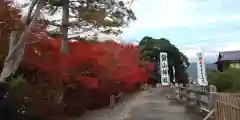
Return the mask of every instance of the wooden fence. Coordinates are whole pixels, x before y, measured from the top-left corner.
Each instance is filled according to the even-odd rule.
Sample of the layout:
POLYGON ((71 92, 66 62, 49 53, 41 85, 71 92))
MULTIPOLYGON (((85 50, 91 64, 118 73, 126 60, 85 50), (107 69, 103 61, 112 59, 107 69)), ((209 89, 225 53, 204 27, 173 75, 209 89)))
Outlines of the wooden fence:
POLYGON ((227 93, 217 93, 215 97, 216 97, 216 101, 215 102, 214 107, 213 109, 215 110, 214 115, 215 119, 218 120, 240 120, 240 97, 227 93))
POLYGON ((209 114, 203 119, 205 120, 209 119, 220 120, 240 120, 240 94, 220 93, 216 92, 216 87, 212 85, 206 86, 208 87, 193 85, 189 85, 186 87, 181 86, 183 85, 172 85, 169 87, 167 87, 163 89, 168 95, 168 97, 172 99, 176 99, 184 103, 188 106, 195 107, 197 111, 198 112, 205 113, 209 114))

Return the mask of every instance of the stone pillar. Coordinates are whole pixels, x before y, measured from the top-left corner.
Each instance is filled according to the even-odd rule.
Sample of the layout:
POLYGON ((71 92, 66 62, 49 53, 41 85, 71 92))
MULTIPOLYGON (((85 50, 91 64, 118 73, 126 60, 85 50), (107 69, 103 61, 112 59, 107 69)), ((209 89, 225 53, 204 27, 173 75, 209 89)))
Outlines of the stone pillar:
POLYGON ((144 85, 144 89, 147 90, 148 89, 148 85, 145 81, 144 85))
POLYGON ((111 109, 114 108, 115 102, 115 97, 116 96, 112 95, 110 97, 110 102, 109 106, 111 109))
POLYGON ((119 102, 123 102, 123 92, 120 92, 119 95, 119 102))

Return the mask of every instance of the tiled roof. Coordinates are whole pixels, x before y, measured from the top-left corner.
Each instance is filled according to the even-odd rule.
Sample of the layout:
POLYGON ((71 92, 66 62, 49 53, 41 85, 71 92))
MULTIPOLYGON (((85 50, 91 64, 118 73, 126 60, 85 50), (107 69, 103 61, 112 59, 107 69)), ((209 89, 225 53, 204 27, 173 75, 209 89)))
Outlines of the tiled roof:
POLYGON ((234 60, 240 60, 240 50, 236 51, 227 51, 221 52, 219 53, 220 57, 218 61, 234 60))

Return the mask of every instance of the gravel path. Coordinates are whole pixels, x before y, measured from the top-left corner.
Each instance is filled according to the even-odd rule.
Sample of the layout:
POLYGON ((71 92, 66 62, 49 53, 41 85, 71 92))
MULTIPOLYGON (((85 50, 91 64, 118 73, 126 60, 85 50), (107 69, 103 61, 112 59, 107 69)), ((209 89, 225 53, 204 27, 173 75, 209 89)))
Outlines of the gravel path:
POLYGON ((122 103, 121 103, 117 105, 112 109, 107 108, 99 110, 87 112, 87 113, 83 115, 83 117, 73 120, 201 120, 201 118, 195 114, 193 113, 189 113, 184 106, 169 101, 164 95, 160 95, 160 93, 156 90, 152 88, 151 90, 145 91, 140 92, 131 97, 130 97, 122 103))
POLYGON ((140 94, 142 94, 142 92, 138 92, 140 93, 133 93, 135 94, 128 95, 124 97, 124 101, 122 103, 118 103, 113 109, 107 108, 100 109, 96 110, 92 110, 85 113, 82 117, 78 118, 71 119, 74 120, 121 120, 121 119, 120 115, 121 117, 124 113, 125 114, 126 109, 129 108, 126 106, 129 106, 132 102, 137 100, 138 99, 140 94))

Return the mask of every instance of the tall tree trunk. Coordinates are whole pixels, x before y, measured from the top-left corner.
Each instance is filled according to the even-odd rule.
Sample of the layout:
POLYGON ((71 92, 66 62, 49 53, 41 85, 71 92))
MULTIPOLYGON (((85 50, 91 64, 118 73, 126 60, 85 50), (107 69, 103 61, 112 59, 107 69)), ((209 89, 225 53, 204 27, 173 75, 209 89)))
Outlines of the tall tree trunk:
POLYGON ((43 7, 44 5, 44 1, 42 0, 33 0, 29 8, 28 12, 26 16, 24 16, 22 20, 25 25, 25 27, 19 39, 17 36, 18 31, 12 31, 10 37, 9 47, 9 51, 7 56, 5 59, 3 69, 0 76, 0 82, 5 82, 5 79, 10 75, 17 70, 22 59, 23 58, 25 45, 27 42, 28 37, 32 30, 36 25, 38 20, 38 18, 40 15, 40 11, 43 7), (32 18, 31 14, 33 10, 34 6, 35 6, 37 5, 35 12, 32 18))
POLYGON ((61 30, 63 38, 61 42, 61 52, 63 53, 67 53, 68 51, 68 32, 69 16, 69 0, 63 0, 64 3, 62 7, 63 12, 62 13, 62 23, 61 30))

